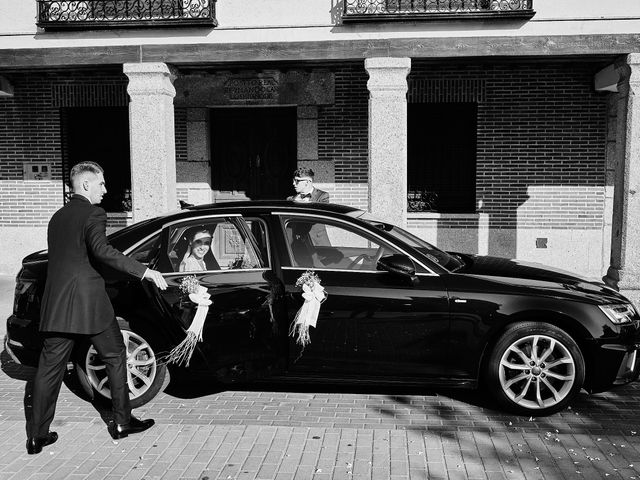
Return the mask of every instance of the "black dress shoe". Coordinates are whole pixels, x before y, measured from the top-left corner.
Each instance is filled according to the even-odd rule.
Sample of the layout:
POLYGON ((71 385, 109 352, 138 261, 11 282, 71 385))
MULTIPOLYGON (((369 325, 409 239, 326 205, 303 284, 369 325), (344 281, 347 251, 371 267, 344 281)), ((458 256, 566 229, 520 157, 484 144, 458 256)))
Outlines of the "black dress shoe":
POLYGON ((49 432, 46 436, 42 437, 28 437, 26 444, 27 454, 37 454, 41 452, 43 447, 52 444, 56 442, 58 438, 57 432, 49 432))
POLYGON ((110 423, 108 426, 108 431, 113 439, 118 439, 126 437, 131 434, 140 433, 152 427, 155 423, 153 419, 149 419, 141 420, 131 416, 129 423, 123 424, 110 423))

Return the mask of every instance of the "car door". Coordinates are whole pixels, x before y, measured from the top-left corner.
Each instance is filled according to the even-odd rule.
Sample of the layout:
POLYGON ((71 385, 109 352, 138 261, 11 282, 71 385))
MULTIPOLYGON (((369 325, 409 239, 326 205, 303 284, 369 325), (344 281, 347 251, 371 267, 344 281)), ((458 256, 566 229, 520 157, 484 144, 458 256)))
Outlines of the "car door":
POLYGON ((249 219, 249 224, 239 215, 208 215, 201 217, 178 221, 165 225, 162 232, 162 243, 156 267, 162 272, 169 286, 166 290, 159 292, 164 309, 173 320, 179 331, 175 343, 181 341, 195 314, 197 306, 179 287, 187 276, 207 289, 213 303, 208 308, 203 330, 203 338, 194 354, 192 368, 205 368, 224 381, 247 380, 280 370, 285 363, 281 339, 283 334, 280 325, 278 302, 282 299, 282 287, 271 271, 270 252, 266 246, 260 246, 252 232, 261 232, 258 240, 264 243, 266 236, 266 224, 258 218, 249 219), (199 254, 195 255, 195 248, 200 249, 199 254))
POLYGON ((334 376, 419 378, 448 376, 449 360, 449 319, 447 294, 440 277, 424 268, 418 273, 416 282, 411 282, 408 278, 376 270, 377 261, 381 256, 405 252, 380 235, 339 219, 307 214, 290 215, 282 213, 280 217, 280 230, 287 255, 282 260, 282 275, 286 290, 288 317, 291 322, 303 303, 301 288, 295 284, 307 270, 313 270, 328 294, 327 299, 321 304, 317 324, 310 329, 310 342, 303 349, 291 336, 289 340, 289 371, 293 373, 317 373, 321 375, 334 376))

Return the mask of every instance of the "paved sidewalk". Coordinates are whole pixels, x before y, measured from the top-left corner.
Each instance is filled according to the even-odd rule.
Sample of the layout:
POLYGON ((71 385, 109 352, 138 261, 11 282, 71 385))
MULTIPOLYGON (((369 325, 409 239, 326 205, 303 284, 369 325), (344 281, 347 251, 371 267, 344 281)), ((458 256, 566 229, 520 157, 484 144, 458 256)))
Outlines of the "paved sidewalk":
MULTIPOLYGON (((252 390, 206 391, 187 399, 171 386, 148 405, 135 411, 138 416, 156 418, 157 425, 145 433, 113 442, 98 411, 63 386, 53 427, 61 438, 40 455, 30 456, 25 453, 24 395, 35 369, 17 365, 2 351, 0 383, 0 480, 59 479, 146 479, 186 480, 243 479, 312 480, 465 479, 640 479, 640 384, 636 383, 604 394, 589 396, 583 393, 567 411, 545 418, 525 418, 496 412, 484 397, 465 391, 418 392, 398 389, 350 390, 342 388, 288 390, 275 386, 252 390)), ((12 295, 12 280, 0 280, 0 292, 12 295)))

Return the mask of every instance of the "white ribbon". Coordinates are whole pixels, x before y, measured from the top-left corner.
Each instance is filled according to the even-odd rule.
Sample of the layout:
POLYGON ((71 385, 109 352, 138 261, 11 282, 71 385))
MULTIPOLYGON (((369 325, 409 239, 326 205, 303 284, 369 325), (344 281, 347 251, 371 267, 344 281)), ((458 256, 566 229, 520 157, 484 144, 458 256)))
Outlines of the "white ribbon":
POLYGON ((301 308, 297 312, 289 334, 295 338, 297 343, 304 347, 310 342, 309 328, 316 326, 317 321, 321 304, 327 297, 325 290, 319 283, 315 282, 311 285, 305 283, 302 287, 303 291, 302 295, 305 301, 301 308))
POLYGON ((186 338, 168 354, 167 361, 181 365, 183 362, 188 367, 192 355, 197 343, 203 339, 202 334, 205 320, 208 312, 209 307, 212 303, 206 287, 198 286, 198 292, 189 294, 189 299, 198 305, 193 320, 186 333, 186 338))

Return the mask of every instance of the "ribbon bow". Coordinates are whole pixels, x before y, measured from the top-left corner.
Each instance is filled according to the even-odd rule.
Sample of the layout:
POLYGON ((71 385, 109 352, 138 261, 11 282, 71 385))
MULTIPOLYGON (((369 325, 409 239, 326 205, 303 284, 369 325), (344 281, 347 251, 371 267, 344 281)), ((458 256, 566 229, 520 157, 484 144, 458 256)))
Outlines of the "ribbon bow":
MULTIPOLYGON (((315 300, 321 303, 326 299, 326 294, 324 288, 319 284, 317 283, 313 285, 313 288, 306 284, 303 285, 303 292, 302 296, 305 300, 305 302, 310 302, 315 300)), ((312 326, 316 327, 315 326, 315 320, 312 326)))
POLYGON ((185 339, 177 346, 168 353, 167 361, 179 365, 184 364, 188 367, 192 355, 197 343, 202 341, 203 337, 202 334, 205 321, 209 308, 212 303, 207 288, 198 285, 196 292, 189 294, 189 299, 197 305, 197 309, 192 322, 187 330, 185 339))
POLYGON ((309 328, 316 326, 321 303, 325 301, 327 297, 325 290, 317 280, 312 283, 304 283, 302 286, 303 291, 302 295, 304 303, 297 313, 290 330, 290 335, 296 338, 297 343, 304 348, 310 341, 310 337, 309 328))

